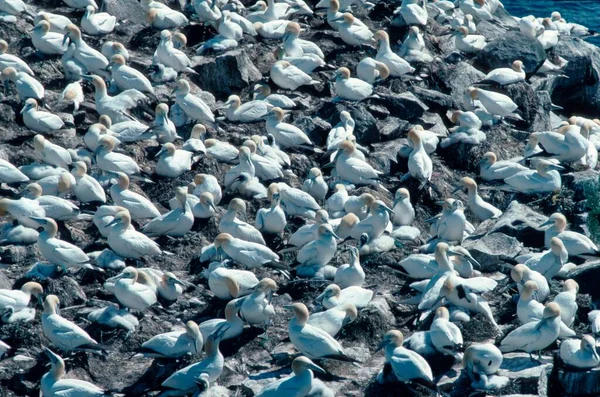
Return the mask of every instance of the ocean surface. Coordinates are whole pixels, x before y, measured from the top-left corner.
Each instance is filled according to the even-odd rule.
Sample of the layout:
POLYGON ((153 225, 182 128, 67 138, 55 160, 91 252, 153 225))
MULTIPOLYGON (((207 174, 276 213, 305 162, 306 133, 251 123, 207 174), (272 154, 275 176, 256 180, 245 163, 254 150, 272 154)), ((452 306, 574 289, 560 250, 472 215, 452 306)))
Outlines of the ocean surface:
MULTIPOLYGON (((600 32, 600 0, 503 0, 502 2, 508 12, 512 15, 520 17, 529 15, 533 15, 537 17, 549 17, 553 11, 557 11, 561 13, 562 17, 569 22, 575 22, 587 26, 589 29, 600 32)), ((600 37, 593 37, 585 40, 600 46, 600 37)))

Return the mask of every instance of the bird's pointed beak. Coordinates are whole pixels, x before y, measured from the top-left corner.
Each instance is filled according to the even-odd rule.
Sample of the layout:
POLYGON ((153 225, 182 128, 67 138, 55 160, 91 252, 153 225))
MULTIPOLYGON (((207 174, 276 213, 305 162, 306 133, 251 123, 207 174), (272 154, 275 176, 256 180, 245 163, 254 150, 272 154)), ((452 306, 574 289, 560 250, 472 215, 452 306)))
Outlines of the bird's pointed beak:
POLYGON ((384 348, 388 345, 389 345, 390 341, 388 340, 383 340, 379 345, 375 352, 378 352, 384 348))
POLYGON ((65 33, 62 43, 63 47, 64 45, 70 38, 70 34, 67 33, 66 35, 65 33))
POLYGON ((310 363, 305 367, 311 370, 319 372, 323 374, 326 374, 326 372, 324 369, 317 365, 313 363, 310 363))
POLYGON ((110 227, 119 224, 121 220, 117 218, 114 218, 113 220, 106 225, 106 227, 110 227))
POLYGON ((452 194, 453 194, 461 190, 462 188, 462 186, 456 186, 452 192, 452 194))
POLYGON ((550 225, 551 225, 555 222, 554 221, 550 219, 545 222, 539 225, 538 227, 542 227, 550 225))

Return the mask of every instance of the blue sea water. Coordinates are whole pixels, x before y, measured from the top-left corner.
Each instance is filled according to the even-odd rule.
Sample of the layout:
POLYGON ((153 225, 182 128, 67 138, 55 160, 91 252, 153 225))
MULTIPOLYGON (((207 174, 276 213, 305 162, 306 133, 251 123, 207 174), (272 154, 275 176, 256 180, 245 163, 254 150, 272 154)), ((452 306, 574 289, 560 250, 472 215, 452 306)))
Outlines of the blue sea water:
MULTIPOLYGON (((575 22, 587 26, 589 29, 600 32, 600 0, 503 0, 502 2, 508 12, 512 15, 519 17, 530 15, 534 15, 537 17, 549 17, 554 10, 560 12, 563 18, 570 22, 575 22)), ((588 38, 587 41, 600 46, 600 37, 588 38)))

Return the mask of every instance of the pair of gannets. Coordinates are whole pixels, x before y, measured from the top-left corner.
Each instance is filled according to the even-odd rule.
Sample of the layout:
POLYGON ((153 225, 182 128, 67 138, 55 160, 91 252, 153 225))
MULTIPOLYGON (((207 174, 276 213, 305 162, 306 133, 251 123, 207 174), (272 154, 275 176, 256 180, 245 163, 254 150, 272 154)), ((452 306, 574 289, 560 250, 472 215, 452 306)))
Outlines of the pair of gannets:
POLYGON ((63 55, 67 50, 67 46, 65 42, 65 36, 61 33, 50 31, 50 23, 44 20, 40 20, 31 31, 31 40, 36 50, 45 55, 63 55))
POLYGON ((337 250, 337 241, 338 237, 328 223, 318 226, 316 239, 307 243, 298 252, 296 259, 299 264, 296 268, 297 274, 301 277, 331 278, 323 274, 328 269, 324 269, 333 258, 337 250))
POLYGON ((187 188, 177 188, 175 194, 177 202, 177 207, 170 211, 153 219, 143 227, 142 232, 149 236, 154 236, 165 235, 175 237, 181 237, 191 230, 194 222, 194 216, 187 198, 187 188))
POLYGON ((26 197, 37 201, 44 210, 47 217, 59 221, 73 220, 80 218, 80 211, 78 207, 70 201, 59 197, 48 195, 43 195, 43 189, 38 183, 32 183, 27 185, 22 193, 26 197))
POLYGON ((347 140, 340 143, 338 151, 332 163, 335 167, 338 176, 345 181, 355 184, 365 185, 382 186, 379 179, 382 172, 378 171, 365 161, 355 155, 357 150, 355 144, 347 140))
POLYGON ((526 194, 534 194, 554 192, 560 189, 562 185, 562 180, 558 171, 564 170, 564 168, 547 160, 540 160, 537 165, 535 170, 522 171, 507 178, 503 181, 507 184, 502 187, 510 191, 520 192, 526 194))
POLYGON ((115 140, 112 136, 104 135, 99 139, 97 148, 95 152, 95 160, 98 167, 103 171, 112 173, 121 172, 133 178, 137 178, 147 181, 149 180, 141 176, 142 171, 136 161, 129 157, 121 153, 113 152, 115 145, 115 140))
POLYGON ((552 239, 555 237, 559 238, 562 242, 569 255, 577 256, 578 255, 591 255, 595 256, 599 253, 598 246, 586 236, 580 233, 565 230, 567 225, 567 221, 565 216, 559 213, 554 213, 549 217, 548 221, 544 222, 540 227, 548 225, 553 225, 545 230, 545 244, 547 248, 552 248, 552 239))
POLYGON ((255 285, 253 291, 248 295, 238 300, 236 304, 239 308, 241 316, 247 324, 253 325, 268 326, 271 318, 275 315, 275 310, 272 304, 272 298, 275 291, 279 288, 275 281, 269 278, 263 278, 259 283, 255 285))
POLYGON ((240 212, 246 217, 246 203, 242 200, 238 198, 234 198, 230 202, 226 213, 221 219, 219 226, 219 231, 222 233, 227 233, 233 237, 246 241, 266 245, 263 235, 255 227, 245 222, 238 219, 237 216, 240 212))
POLYGON ((184 52, 174 47, 172 39, 172 34, 167 30, 162 30, 160 34, 160 41, 156 51, 156 55, 160 63, 167 67, 171 68, 178 72, 183 72, 196 73, 191 67, 191 61, 184 52))
POLYGON ((537 294, 537 301, 543 302, 547 297, 550 291, 548 282, 545 277, 538 272, 529 268, 522 264, 517 264, 511 271, 511 276, 512 280, 516 282, 519 293, 521 293, 527 281, 534 281, 538 287, 537 294))

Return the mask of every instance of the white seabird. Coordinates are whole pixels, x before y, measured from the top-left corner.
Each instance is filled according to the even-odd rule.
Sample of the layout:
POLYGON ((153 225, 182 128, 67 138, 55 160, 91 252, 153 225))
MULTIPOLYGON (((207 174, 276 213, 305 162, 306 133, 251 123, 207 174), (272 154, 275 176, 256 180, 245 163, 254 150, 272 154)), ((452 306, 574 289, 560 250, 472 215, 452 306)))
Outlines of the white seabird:
POLYGON ((287 224, 285 213, 280 205, 280 199, 281 201, 278 185, 274 183, 269 186, 268 191, 268 196, 270 203, 270 208, 262 208, 257 211, 255 223, 257 228, 261 233, 278 234, 282 234, 287 224))
POLYGON ((15 183, 25 182, 29 181, 29 177, 22 172, 10 162, 4 159, 0 159, 0 183, 12 184, 15 183))
POLYGON ((316 299, 321 301, 323 306, 328 309, 347 302, 352 303, 360 310, 368 306, 374 295, 373 291, 357 286, 352 286, 342 289, 335 284, 330 284, 316 299))
POLYGON ((208 285, 211 291, 220 299, 225 300, 229 300, 250 294, 259 282, 254 273, 246 270, 232 269, 226 268, 223 262, 214 262, 209 265, 208 285))
POLYGON ((358 313, 357 308, 351 303, 345 303, 318 313, 314 313, 309 316, 308 324, 321 329, 333 337, 346 325, 357 319, 358 313))
POLYGON ((159 30, 180 28, 188 25, 190 20, 181 12, 167 8, 153 8, 148 8, 146 15, 146 22, 155 29, 159 30))
POLYGON ((15 313, 27 308, 32 296, 36 298, 41 304, 42 302, 43 287, 37 282, 27 282, 21 286, 19 290, 0 289, 0 312, 4 312, 9 308, 13 308, 15 313))
POLYGON ((358 248, 354 246, 351 246, 347 249, 350 253, 350 263, 341 265, 335 273, 334 282, 336 284, 342 289, 352 286, 362 287, 365 280, 365 273, 360 264, 360 257, 358 248))
POLYGON ((345 354, 344 350, 340 343, 326 332, 317 327, 308 324, 309 314, 307 307, 301 303, 295 303, 284 308, 293 311, 295 317, 290 320, 288 330, 290 339, 295 348, 302 354, 313 359, 331 359, 345 361, 355 362, 355 360, 345 354))
POLYGON ((23 123, 30 129, 39 133, 49 133, 61 129, 64 125, 64 123, 60 117, 54 114, 44 111, 38 110, 38 104, 36 100, 32 98, 26 99, 26 101, 24 106, 20 112, 23 116, 23 123))
POLYGON ((275 137, 276 141, 284 147, 312 149, 314 146, 309 137, 299 128, 291 124, 283 122, 285 115, 285 111, 277 106, 270 109, 266 119, 266 130, 275 137))
POLYGON ((165 235, 175 237, 182 237, 191 230, 194 222, 194 216, 187 199, 187 188, 178 188, 175 193, 178 203, 178 207, 168 212, 153 219, 143 227, 142 232, 149 236, 154 236, 165 235))
POLYGON ((72 395, 91 397, 100 397, 110 395, 109 392, 87 381, 76 379, 63 379, 66 371, 64 360, 57 354, 53 352, 48 348, 44 348, 44 352, 49 359, 51 367, 49 371, 42 376, 40 383, 40 394, 45 396, 72 395))
POLYGON ((589 335, 584 335, 581 340, 573 339, 566 340, 561 343, 559 355, 562 361, 566 364, 573 367, 585 369, 590 369, 600 365, 600 358, 597 351, 595 339, 589 335))
POLYGON ((324 207, 327 211, 329 215, 332 219, 342 218, 345 214, 344 206, 349 197, 348 193, 344 184, 336 184, 334 188, 334 192, 327 200, 324 207))
POLYGON ((246 241, 235 238, 226 233, 220 233, 215 240, 215 248, 220 249, 232 259, 238 263, 249 268, 271 265, 279 263, 279 256, 273 252, 267 247, 261 244, 246 241))
POLYGON ((59 313, 59 306, 60 302, 58 297, 54 295, 47 295, 44 301, 44 309, 41 318, 41 322, 43 334, 56 346, 64 351, 81 350, 90 350, 94 351, 106 349, 100 345, 86 332, 76 324, 62 317, 59 313))
POLYGON ((111 77, 121 91, 132 89, 135 89, 139 91, 154 94, 154 90, 151 83, 144 75, 144 74, 133 68, 127 65, 125 57, 119 54, 115 54, 110 58, 111 77))
POLYGON ((8 67, 12 67, 19 72, 23 72, 33 76, 34 73, 26 62, 19 58, 18 56, 7 53, 8 49, 8 43, 4 40, 0 40, 0 70, 3 70, 8 67))
POLYGON ((99 114, 109 116, 113 123, 118 123, 131 120, 132 116, 129 114, 129 110, 137 106, 138 102, 143 101, 146 97, 143 93, 135 89, 129 89, 122 92, 117 95, 113 96, 108 95, 105 81, 100 77, 96 75, 82 75, 81 77, 92 82, 95 90, 94 97, 96 108, 99 114))
POLYGON ((277 291, 278 287, 275 281, 270 278, 263 278, 254 288, 251 294, 242 299, 240 309, 240 313, 245 322, 251 325, 261 325, 268 326, 270 321, 271 317, 275 316, 275 310, 272 304, 272 298, 275 291, 277 291))
MULTIPOLYGON (((433 375, 430 367, 427 361, 419 354, 403 347, 404 338, 402 333, 397 330, 390 330, 385 335, 377 350, 385 349, 385 362, 390 365, 395 379, 401 381, 411 381, 415 380, 428 383, 433 382, 433 375)), ((387 379, 382 369, 378 374, 377 379, 379 383, 385 383, 387 379)))
POLYGON ((533 270, 522 264, 517 264, 511 271, 511 276, 512 280, 516 282, 519 293, 521 292, 524 286, 527 281, 534 281, 537 285, 538 289, 537 296, 537 300, 541 302, 545 301, 550 291, 548 283, 544 276, 538 272, 533 270))
POLYGON ((64 41, 64 35, 50 30, 50 23, 44 20, 39 20, 31 32, 31 39, 32 43, 36 49, 43 54, 48 55, 61 55, 67 51, 67 47, 64 41))
POLYGON ((507 189, 527 194, 551 193, 560 189, 562 185, 562 180, 558 171, 564 170, 564 168, 549 161, 545 160, 540 160, 537 165, 535 170, 523 171, 505 179, 507 189))
POLYGON ((99 139, 97 149, 95 152, 95 158, 97 166, 104 171, 114 173, 121 172, 129 176, 148 181, 148 180, 140 176, 142 171, 136 161, 129 157, 121 153, 112 152, 115 146, 115 140, 112 136, 104 135, 99 139))
POLYGON ((116 17, 104 12, 97 13, 98 8, 91 5, 88 5, 84 14, 81 20, 81 29, 86 33, 93 36, 104 35, 110 33, 114 30, 116 22, 116 17))
POLYGON ((113 278, 115 282, 114 287, 114 293, 116 297, 122 305, 130 310, 144 311, 157 302, 157 297, 154 291, 146 285, 138 282, 138 272, 135 267, 128 266, 120 274, 113 278))
POLYGON ((285 60, 279 60, 271 67, 271 78, 275 84, 284 89, 295 90, 304 85, 314 85, 319 83, 319 81, 312 79, 312 77, 301 70, 298 67, 294 66, 289 62, 285 60))
POLYGON ((222 196, 222 191, 218 181, 214 176, 206 174, 196 174, 194 178, 195 187, 193 193, 194 195, 199 196, 205 192, 211 193, 214 200, 215 205, 218 205, 220 203, 222 196))
POLYGON ((226 116, 229 121, 248 123, 255 122, 264 119, 273 105, 263 101, 259 101, 255 100, 242 104, 239 96, 235 95, 231 95, 222 107, 226 109, 226 116))
POLYGON ((166 66, 171 68, 179 72, 197 73, 191 68, 191 61, 185 53, 173 47, 172 34, 167 30, 162 30, 160 34, 160 41, 156 51, 156 54, 160 62, 166 66))
POLYGON ((34 221, 40 225, 44 230, 39 233, 38 242, 38 248, 45 259, 52 263, 65 269, 73 267, 81 268, 82 267, 92 267, 89 263, 90 259, 79 247, 65 241, 56 238, 58 227, 56 223, 53 219, 47 218, 29 217, 34 221))
MULTIPOLYGON (((468 200, 467 203, 471 212, 481 220, 484 221, 488 219, 493 219, 498 218, 502 215, 502 211, 495 207, 491 204, 484 201, 478 193, 478 187, 476 182, 472 178, 464 177, 460 181, 462 187, 467 189, 468 200)), ((458 186, 457 189, 460 190, 461 186, 458 186)))
POLYGON ((227 233, 233 237, 246 241, 264 245, 266 244, 263 236, 255 227, 246 222, 237 219, 237 214, 242 213, 246 217, 246 203, 242 200, 238 198, 235 198, 230 201, 226 214, 221 219, 219 226, 219 231, 222 233, 227 233))
POLYGON ((415 70, 407 61, 392 51, 390 45, 388 33, 382 30, 378 30, 372 38, 378 42, 378 51, 375 59, 380 62, 384 63, 387 67, 391 76, 400 77, 406 74, 411 73, 415 70))
POLYGON ((161 215, 157 208, 150 200, 138 193, 128 190, 130 182, 128 175, 124 172, 116 171, 118 183, 111 186, 110 191, 111 197, 116 204, 128 210, 132 219, 155 218, 161 215))
POLYGON ((182 150, 186 150, 195 153, 206 153, 206 147, 204 143, 204 139, 206 135, 206 127, 201 124, 195 124, 190 133, 190 137, 186 140, 182 146, 182 150))
POLYGON ((509 380, 507 377, 496 375, 502 363, 503 359, 501 351, 494 345, 490 343, 474 344, 470 346, 465 350, 463 360, 463 366, 472 382, 471 386, 474 388, 487 390, 492 389, 498 389, 505 386, 509 380))
POLYGON ((70 39, 75 46, 73 57, 75 59, 83 66, 88 73, 104 73, 107 66, 109 65, 109 61, 98 51, 89 46, 85 41, 83 41, 80 29, 76 25, 72 24, 66 27, 67 32, 64 37, 63 43, 70 39))
POLYGON ((161 150, 156 155, 157 160, 156 167, 156 173, 162 177, 176 178, 180 176, 184 173, 191 170, 192 165, 195 160, 193 153, 183 150, 176 149, 176 148, 172 143, 168 142, 163 144, 161 150))
POLYGON ((137 353, 146 357, 177 358, 187 354, 198 355, 202 353, 202 349, 204 342, 198 326, 194 321, 188 321, 185 325, 185 330, 173 331, 157 335, 146 341, 140 347, 135 350, 137 353))
POLYGON ((312 362, 309 358, 302 356, 293 359, 292 366, 293 375, 276 381, 265 386, 256 396, 259 397, 278 397, 284 394, 290 397, 297 397, 308 396, 313 384, 313 370, 322 373, 327 373, 322 368, 312 362))
POLYGON ((104 190, 95 178, 87 174, 87 167, 84 161, 77 161, 72 163, 73 168, 71 172, 77 182, 73 187, 73 191, 77 199, 82 203, 97 202, 106 203, 106 195, 104 190))
POLYGON ((502 160, 498 161, 495 153, 491 152, 486 152, 479 163, 480 167, 480 172, 479 174, 482 179, 486 181, 499 180, 503 180, 523 171, 529 171, 528 168, 516 162, 508 160, 502 160))
POLYGON ((8 82, 14 83, 17 90, 18 97, 20 102, 23 102, 30 98, 32 98, 38 101, 44 102, 45 91, 43 85, 31 75, 25 72, 18 71, 13 67, 9 66, 1 70, 1 74, 0 77, 5 89, 6 94, 8 91, 8 82))
MULTIPOLYGON (((190 93, 190 84, 185 80, 178 80, 173 91, 175 95, 175 102, 185 113, 191 120, 195 120, 210 127, 215 128, 216 125, 214 116, 211 110, 205 102, 200 98, 190 93)), ((209 148, 208 139, 205 143, 209 148)))
POLYGON ((553 225, 544 231, 545 241, 545 246, 550 249, 551 245, 550 242, 553 237, 558 237, 563 243, 570 256, 587 255, 595 255, 599 253, 598 248, 594 242, 586 236, 580 233, 565 230, 567 226, 567 221, 565 216, 559 213, 553 213, 548 220, 539 226, 553 225))
POLYGON ((298 252, 296 260, 299 264, 296 268, 297 275, 302 277, 331 278, 320 274, 324 271, 327 272, 324 268, 333 258, 337 250, 337 241, 338 237, 329 224, 323 224, 318 227, 317 238, 303 246, 298 252))
POLYGON ((162 255, 162 252, 158 244, 145 235, 135 230, 131 224, 131 217, 128 210, 116 212, 113 219, 106 227, 110 227, 107 241, 112 250, 123 257, 137 259, 146 256, 162 255))
POLYGON ((568 253, 561 239, 557 237, 553 237, 550 241, 550 249, 547 251, 534 256, 525 261, 524 265, 541 274, 548 280, 550 280, 559 273, 561 269, 568 261, 568 253))
POLYGON ((38 202, 45 212, 47 217, 59 221, 74 220, 80 218, 80 210, 75 204, 70 201, 57 196, 47 195, 43 195, 42 187, 36 183, 32 183, 26 186, 22 194, 28 198, 38 201, 38 202))

